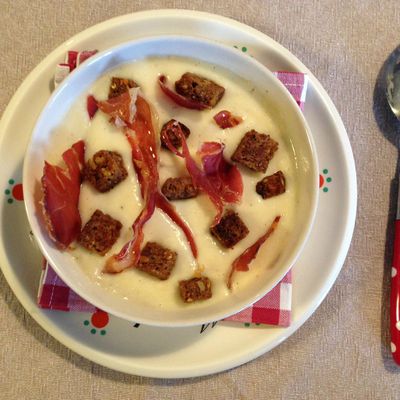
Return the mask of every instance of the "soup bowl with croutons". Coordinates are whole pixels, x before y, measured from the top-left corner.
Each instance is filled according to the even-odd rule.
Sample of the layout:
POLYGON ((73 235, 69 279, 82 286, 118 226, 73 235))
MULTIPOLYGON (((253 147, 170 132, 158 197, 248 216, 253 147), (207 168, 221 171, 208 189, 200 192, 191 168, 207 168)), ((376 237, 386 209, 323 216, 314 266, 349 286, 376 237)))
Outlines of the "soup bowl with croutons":
POLYGON ((300 254, 309 235, 317 208, 318 186, 317 158, 311 133, 295 100, 269 69, 233 48, 197 38, 165 36, 132 41, 93 55, 72 72, 56 89, 37 121, 25 157, 23 179, 26 210, 31 227, 43 255, 62 280, 83 298, 97 307, 119 317, 135 322, 158 326, 180 327, 220 320, 239 312, 264 296, 286 275, 300 254))

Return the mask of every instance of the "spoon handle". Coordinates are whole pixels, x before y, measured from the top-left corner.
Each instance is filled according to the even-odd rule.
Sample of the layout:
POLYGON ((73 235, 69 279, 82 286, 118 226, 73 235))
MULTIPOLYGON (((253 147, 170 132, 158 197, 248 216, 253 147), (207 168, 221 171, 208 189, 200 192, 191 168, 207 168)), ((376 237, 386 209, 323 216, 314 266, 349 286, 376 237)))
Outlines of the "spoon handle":
POLYGON ((392 269, 391 272, 391 283, 390 306, 390 319, 391 341, 391 348, 393 359, 400 366, 400 219, 398 214, 395 223, 394 248, 392 269))

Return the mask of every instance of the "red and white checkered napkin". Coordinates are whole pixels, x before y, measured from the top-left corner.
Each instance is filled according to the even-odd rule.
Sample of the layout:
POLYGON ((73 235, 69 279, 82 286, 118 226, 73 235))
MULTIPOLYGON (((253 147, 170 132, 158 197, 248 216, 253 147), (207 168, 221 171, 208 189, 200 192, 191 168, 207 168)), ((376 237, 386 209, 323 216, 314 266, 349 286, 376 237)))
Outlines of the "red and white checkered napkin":
POLYGON ((97 50, 81 51, 80 52, 71 50, 67 52, 65 57, 65 61, 57 65, 55 70, 54 79, 54 86, 57 87, 69 74, 71 72, 86 60, 92 56, 97 53, 97 50))
POLYGON ((94 312, 97 308, 82 298, 66 285, 47 262, 44 260, 42 273, 40 281, 38 297, 38 305, 42 308, 64 311, 94 312))
POLYGON ((299 106, 302 111, 304 110, 304 106, 305 104, 308 85, 308 77, 306 74, 299 72, 277 71, 273 74, 281 81, 291 94, 299 106))
MULTIPOLYGON (((292 279, 290 271, 279 284, 274 287, 268 294, 248 308, 224 320, 229 321, 233 321, 247 323, 256 323, 283 326, 289 326, 291 319, 291 309, 292 279)), ((58 276, 48 263, 45 263, 40 282, 38 297, 38 305, 42 308, 63 311, 96 312, 96 307, 84 300, 65 284, 58 276)))
MULTIPOLYGON (((283 326, 290 326, 291 317, 292 277, 291 270, 282 281, 273 288, 268 294, 248 308, 226 319, 228 321, 235 321, 245 323, 256 323, 283 326)), ((71 311, 94 312, 97 308, 84 300, 66 285, 56 274, 49 264, 45 262, 40 284, 38 298, 38 305, 43 308, 56 310, 71 311)), ((275 73, 278 79, 283 83, 294 98, 302 110, 306 99, 307 85, 308 80, 306 74, 295 72, 280 71, 275 73)), ((73 60, 79 59, 79 54, 83 54, 85 58, 88 54, 92 55, 95 52, 69 52, 66 58, 66 63, 58 64, 54 83, 58 84, 62 81, 60 70, 67 71, 64 77, 77 66, 77 62, 73 60)))
POLYGON ((282 326, 286 327, 290 325, 291 319, 292 278, 292 273, 290 270, 281 281, 265 296, 251 306, 236 314, 225 319, 227 321, 233 321, 247 323, 256 323, 282 326))

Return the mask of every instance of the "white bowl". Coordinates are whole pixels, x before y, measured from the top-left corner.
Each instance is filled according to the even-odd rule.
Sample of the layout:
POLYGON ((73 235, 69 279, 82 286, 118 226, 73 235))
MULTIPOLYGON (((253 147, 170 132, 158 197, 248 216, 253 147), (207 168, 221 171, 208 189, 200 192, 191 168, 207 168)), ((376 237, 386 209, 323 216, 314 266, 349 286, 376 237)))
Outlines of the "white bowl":
POLYGON ((119 317, 132 321, 149 325, 174 327, 196 325, 225 318, 236 313, 255 302, 271 290, 290 269, 301 252, 310 232, 317 207, 318 193, 318 169, 316 153, 312 137, 305 120, 297 104, 283 85, 267 68, 250 57, 234 49, 209 41, 186 37, 164 36, 133 41, 104 51, 89 59, 77 69, 58 87, 49 100, 37 121, 25 157, 23 175, 24 196, 28 219, 35 237, 43 254, 66 284, 82 297, 99 308, 119 317), (75 99, 85 92, 98 78, 111 69, 123 64, 153 56, 182 56, 220 66, 257 85, 259 92, 266 92, 266 96, 275 105, 277 122, 288 133, 290 142, 296 154, 296 178, 298 189, 298 200, 296 217, 291 234, 287 237, 285 249, 265 275, 255 281, 252 287, 237 291, 217 302, 203 302, 202 307, 193 307, 186 305, 171 311, 161 311, 155 307, 145 307, 141 304, 133 304, 107 292, 86 275, 69 253, 57 250, 43 228, 37 208, 38 187, 42 174, 45 157, 44 148, 56 127, 60 125, 75 99))

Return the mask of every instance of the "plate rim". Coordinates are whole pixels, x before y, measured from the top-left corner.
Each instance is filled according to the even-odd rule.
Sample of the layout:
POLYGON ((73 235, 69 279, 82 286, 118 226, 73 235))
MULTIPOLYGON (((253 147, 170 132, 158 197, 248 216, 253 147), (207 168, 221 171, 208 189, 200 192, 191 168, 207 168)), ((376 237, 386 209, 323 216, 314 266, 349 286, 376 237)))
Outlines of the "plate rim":
POLYGON ((89 38, 97 32, 128 22, 133 23, 141 19, 152 19, 164 17, 177 18, 188 17, 205 18, 236 27, 239 30, 247 32, 273 47, 288 61, 296 68, 300 68, 308 74, 310 80, 319 94, 330 117, 335 125, 341 145, 343 149, 348 181, 347 211, 345 219, 347 223, 337 257, 323 287, 298 320, 294 321, 290 327, 284 329, 282 336, 276 341, 268 343, 232 362, 217 363, 190 371, 167 371, 160 369, 149 368, 118 362, 111 356, 91 347, 89 348, 67 334, 51 319, 48 310, 41 310, 32 303, 30 297, 19 283, 17 277, 12 268, 8 268, 8 258, 1 242, 0 248, 1 268, 5 277, 13 292, 25 309, 43 329, 61 343, 81 356, 106 367, 127 373, 150 377, 163 378, 176 378, 201 376, 211 374, 235 367, 254 359, 272 349, 284 341, 309 319, 325 298, 332 287, 343 265, 350 246, 352 235, 354 230, 357 204, 357 183, 355 164, 349 138, 342 120, 334 104, 321 84, 308 68, 291 52, 267 35, 245 24, 232 19, 218 15, 200 11, 175 9, 141 11, 115 17, 92 26, 78 33, 62 43, 47 55, 25 78, 7 105, 0 122, 0 147, 6 135, 2 133, 11 119, 13 110, 29 86, 52 59, 60 58, 73 43, 89 38))

